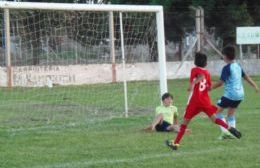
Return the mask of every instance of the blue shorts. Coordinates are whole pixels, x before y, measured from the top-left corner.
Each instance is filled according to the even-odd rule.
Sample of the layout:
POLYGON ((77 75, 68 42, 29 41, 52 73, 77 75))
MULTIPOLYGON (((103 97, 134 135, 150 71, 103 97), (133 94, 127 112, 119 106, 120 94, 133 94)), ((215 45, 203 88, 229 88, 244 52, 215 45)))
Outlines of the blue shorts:
POLYGON ((217 105, 223 108, 237 108, 238 106, 241 102, 241 100, 232 100, 227 98, 223 96, 222 96, 220 100, 218 101, 217 105))
POLYGON ((155 127, 156 131, 161 132, 169 132, 169 130, 167 129, 171 124, 165 121, 164 121, 161 123, 156 125, 155 127))

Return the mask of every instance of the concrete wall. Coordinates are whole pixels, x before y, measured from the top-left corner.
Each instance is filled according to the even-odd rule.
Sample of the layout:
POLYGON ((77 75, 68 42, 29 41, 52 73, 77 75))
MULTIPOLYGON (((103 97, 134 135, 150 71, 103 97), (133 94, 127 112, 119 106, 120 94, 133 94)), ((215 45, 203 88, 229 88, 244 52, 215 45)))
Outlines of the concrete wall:
MULTIPOLYGON (((191 68, 194 67, 193 61, 187 61, 185 62, 184 62, 180 69, 177 72, 177 69, 181 63, 179 62, 169 62, 167 65, 167 71, 168 79, 183 78, 187 78, 189 77, 191 68)), ((260 60, 258 59, 248 59, 250 60, 246 60, 240 61, 240 63, 245 72, 249 74, 250 75, 260 75, 260 60)), ((209 61, 207 66, 206 68, 208 69, 212 76, 220 76, 223 66, 225 66, 226 65, 224 61, 220 60, 216 61, 216 60, 212 61, 209 61)))
MULTIPOLYGON (((104 83, 108 83, 112 82, 111 64, 93 64, 91 65, 81 65, 59 66, 29 66, 13 67, 13 76, 12 80, 13 82, 13 86, 40 87, 49 85, 50 82, 57 85, 78 85, 85 84, 104 83)), ((125 76, 128 81, 137 80, 159 80, 159 70, 158 63, 137 63, 135 64, 126 64, 126 76, 125 76)), ((168 79, 183 78, 189 77, 190 70, 194 66, 192 61, 188 61, 184 63, 178 71, 177 70, 181 62, 167 62, 167 71, 168 79)), ((242 66, 247 73, 251 75, 260 75, 260 60, 253 59, 255 60, 245 60, 241 62, 242 66)), ((221 60, 219 61, 209 61, 208 64, 207 69, 211 72, 212 76, 217 76, 221 73, 221 69, 226 64, 221 60)), ((7 81, 6 68, 0 66, 0 86, 7 86, 7 81)), ((122 65, 118 64, 116 68, 117 74, 117 81, 123 81, 123 74, 122 65)))

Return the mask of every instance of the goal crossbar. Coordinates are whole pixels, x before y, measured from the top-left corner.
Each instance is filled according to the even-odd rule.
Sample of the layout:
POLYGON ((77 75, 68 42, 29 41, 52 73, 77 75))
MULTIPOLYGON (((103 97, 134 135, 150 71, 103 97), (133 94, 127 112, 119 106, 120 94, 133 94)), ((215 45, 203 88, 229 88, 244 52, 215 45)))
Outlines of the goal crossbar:
POLYGON ((23 9, 44 10, 56 10, 77 11, 108 11, 129 12, 158 12, 163 11, 163 7, 161 6, 153 5, 155 6, 141 5, 110 5, 84 4, 80 4, 60 3, 48 3, 28 2, 0 2, 0 8, 5 9, 23 9))

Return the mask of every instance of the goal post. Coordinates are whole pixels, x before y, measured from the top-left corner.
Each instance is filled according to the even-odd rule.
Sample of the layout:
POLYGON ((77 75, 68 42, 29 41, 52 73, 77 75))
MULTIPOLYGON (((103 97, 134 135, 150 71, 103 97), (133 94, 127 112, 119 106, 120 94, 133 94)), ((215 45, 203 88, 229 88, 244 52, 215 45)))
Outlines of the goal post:
POLYGON ((61 3, 48 3, 28 2, 0 2, 0 8, 5 9, 21 9, 42 10, 53 10, 74 11, 105 11, 110 12, 108 11, 121 12, 162 12, 163 10, 162 6, 134 5, 115 5, 107 4, 109 5, 101 4, 103 5, 91 4, 81 4, 61 3))
MULTIPOLYGON (((37 65, 42 66, 40 60, 43 56, 46 61, 45 65, 51 66, 56 65, 63 65, 68 66, 72 64, 88 64, 91 61, 94 54, 90 54, 87 59, 80 57, 80 53, 85 56, 93 49, 97 53, 103 50, 108 50, 99 46, 104 44, 104 39, 109 39, 110 43, 108 48, 110 54, 114 56, 109 60, 112 65, 112 82, 116 81, 120 82, 120 77, 115 75, 121 72, 114 72, 118 67, 115 68, 115 64, 120 64, 119 60, 123 59, 122 56, 127 48, 131 48, 136 51, 137 45, 133 47, 133 43, 141 44, 144 48, 148 46, 149 53, 156 49, 159 73, 159 91, 161 95, 168 91, 167 84, 164 27, 163 6, 133 5, 108 5, 53 3, 21 2, 0 2, 0 9, 4 11, 4 26, 1 28, 5 37, 2 43, 5 50, 5 57, 6 61, 5 65, 7 69, 7 82, 6 86, 20 86, 14 83, 12 69, 30 64, 33 66, 37 65), (75 56, 72 57, 68 51, 64 53, 54 52, 60 48, 66 48, 66 46, 56 46, 63 41, 72 41, 74 38, 61 38, 64 33, 67 36, 77 36, 77 41, 80 37, 81 43, 74 42, 77 50, 75 56), (20 53, 20 57, 14 58, 11 53, 11 41, 12 37, 14 42, 21 41, 18 47, 27 49, 22 53, 20 53), (145 18, 150 19, 150 12, 155 16, 155 21, 150 22, 156 25, 150 29, 155 32, 148 34, 149 25, 145 25, 145 18), (83 29, 74 31, 76 24, 81 24, 82 27, 86 28, 86 34, 84 35, 83 29), (146 41, 152 41, 151 46, 140 41, 148 35, 152 37, 147 37, 146 41), (95 33, 97 39, 85 39, 89 33, 91 37, 95 33), (121 27, 126 27, 123 33, 113 28, 121 27), (44 12, 32 17, 34 13, 29 11, 37 11, 44 12), (61 56, 68 58, 66 62, 58 60, 61 56), (90 42, 97 47, 88 46, 82 43, 90 42), (56 25, 56 29, 49 28, 48 24, 56 25), (119 22, 119 14, 124 16, 122 22, 119 22), (122 42, 126 41, 125 45, 120 47, 118 41, 122 42), (115 42, 111 41, 115 35, 120 35, 120 37, 116 37, 115 42), (32 26, 35 32, 27 32, 32 26), (39 53, 38 57, 29 57, 29 55, 35 55, 39 53), (100 13, 101 16, 94 21, 95 17, 99 17, 96 12, 100 13), (88 31, 87 28, 92 28, 95 27, 93 31, 88 31), (141 29, 142 26, 142 31, 138 30, 135 33, 133 29, 141 29), (59 23, 67 27, 57 26, 59 23), (28 40, 23 43, 20 39, 28 40), (114 23, 114 20, 118 19, 118 23, 114 23), (74 62, 71 63, 69 59, 73 59, 74 62), (24 12, 20 17, 19 12, 24 12), (70 14, 64 14, 61 12, 67 12, 70 14), (100 35, 98 31, 104 31, 100 35), (127 34, 128 37, 124 37, 123 34, 127 34), (57 38, 51 39, 52 35, 57 38), (53 57, 56 59, 47 60, 53 57), (95 24, 100 24, 97 28, 95 24), (130 26, 127 24, 137 24, 130 26), (22 55, 27 55, 25 59, 22 55), (122 53, 118 54, 119 49, 122 53), (84 12, 90 12, 86 15, 84 12), (118 31, 117 33, 109 31, 118 31), (141 35, 140 38, 135 36, 141 35), (44 11, 51 11, 49 13, 44 11), (131 31, 129 34, 127 31, 131 31), (35 46, 37 43, 37 49, 35 46), (17 12, 14 14, 10 13, 17 12), (115 24, 114 26, 110 24, 115 24)), ((78 77, 67 77, 70 79, 78 79, 78 77)), ((123 74, 123 77, 129 77, 129 74, 123 74)), ((38 85, 33 84, 28 87, 34 87, 38 85)), ((51 75, 47 75, 50 82, 51 75)), ((28 79, 32 74, 27 74, 28 79)), ((125 112, 127 117, 128 107, 125 112)), ((123 71, 126 69, 123 64, 123 71)), ((27 83, 34 83, 28 80, 27 83)), ((127 63, 132 62, 127 59, 127 63)), ((68 83, 68 85, 73 85, 73 83, 68 83)), ((150 63, 155 60, 149 60, 150 63)), ((134 81, 139 79, 130 79, 134 81)), ((159 97, 156 98, 159 103, 159 97)), ((23 83, 21 86, 27 85, 23 83)), ((127 108, 127 100, 125 105, 127 108)), ((143 60, 148 59, 143 57, 143 60)), ((139 61, 134 60, 135 63, 139 61)), ((139 80, 146 80, 145 78, 139 80)), ((142 53, 141 55, 146 55, 142 53)))
MULTIPOLYGON (((164 26, 163 7, 161 6, 147 6, 141 5, 143 6, 137 5, 94 5, 82 4, 50 3, 46 3, 26 2, 0 2, 0 8, 5 10, 7 13, 9 8, 10 9, 20 9, 43 10, 56 10, 79 11, 105 11, 112 12, 110 11, 117 12, 156 12, 157 31, 158 35, 157 34, 158 46, 159 59, 160 69, 160 80, 161 94, 167 92, 167 77, 166 72, 165 45, 164 26)), ((6 38, 6 44, 8 44, 8 38, 6 38)), ((9 51, 10 52, 11 51, 7 49, 7 51, 9 51)))

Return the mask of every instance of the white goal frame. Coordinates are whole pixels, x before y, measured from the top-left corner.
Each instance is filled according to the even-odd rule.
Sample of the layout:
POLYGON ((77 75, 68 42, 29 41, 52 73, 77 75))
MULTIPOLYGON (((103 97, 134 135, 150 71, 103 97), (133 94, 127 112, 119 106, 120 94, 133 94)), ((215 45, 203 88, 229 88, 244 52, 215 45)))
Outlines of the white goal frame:
MULTIPOLYGON (((156 22, 157 40, 159 68, 160 84, 160 93, 161 95, 168 91, 167 84, 166 60, 165 51, 165 42, 164 23, 163 6, 134 5, 110 5, 81 4, 59 3, 49 3, 27 2, 0 2, 0 8, 4 10, 5 42, 5 52, 8 83, 7 82, 7 86, 12 87, 12 71, 10 43, 10 21, 9 10, 12 9, 17 9, 17 10, 21 9, 42 10, 47 10, 70 11, 94 11, 117 12, 152 12, 156 13, 156 22)), ((121 54, 124 55, 124 53, 121 54)))

